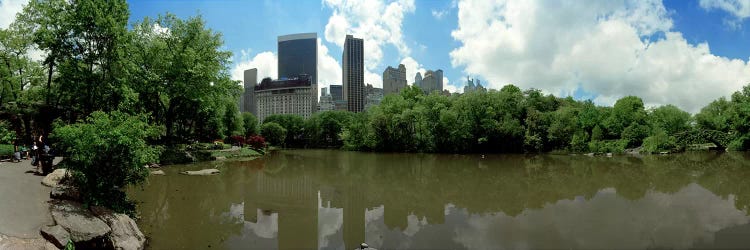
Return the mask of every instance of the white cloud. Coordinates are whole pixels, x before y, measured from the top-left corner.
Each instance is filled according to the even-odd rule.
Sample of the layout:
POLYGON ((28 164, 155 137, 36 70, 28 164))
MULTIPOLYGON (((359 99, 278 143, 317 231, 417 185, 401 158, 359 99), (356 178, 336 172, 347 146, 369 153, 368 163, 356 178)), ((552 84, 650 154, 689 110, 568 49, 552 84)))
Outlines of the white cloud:
POLYGON ((331 84, 336 84, 340 85, 342 80, 342 70, 341 66, 334 58, 329 55, 329 51, 327 47, 322 44, 322 40, 318 38, 318 88, 328 87, 331 84))
POLYGON ((746 61, 729 59, 713 55, 706 43, 694 45, 688 43, 680 33, 672 30, 672 21, 662 3, 656 0, 644 1, 574 1, 563 4, 545 1, 506 1, 492 2, 476 0, 464 0, 458 4, 458 28, 452 31, 452 36, 462 45, 450 52, 451 62, 454 67, 464 66, 467 74, 480 75, 489 81, 489 87, 499 88, 508 83, 512 83, 522 88, 539 88, 549 93, 566 95, 581 87, 584 91, 599 94, 595 101, 600 104, 611 104, 617 99, 626 95, 640 96, 648 104, 674 104, 693 113, 718 97, 727 95, 739 89, 750 80, 750 67, 746 61))
POLYGON ((277 56, 274 52, 267 51, 256 54, 253 58, 249 58, 250 50, 241 50, 242 56, 239 62, 231 69, 231 76, 233 80, 244 81, 244 71, 249 69, 256 68, 258 69, 258 81, 260 81, 266 77, 277 78, 278 73, 277 56))
POLYGON ((10 25, 15 19, 18 12, 22 11, 23 7, 28 3, 28 0, 0 0, 0 28, 7 29, 10 25))
POLYGON ((386 45, 394 46, 398 51, 401 58, 410 55, 410 49, 403 40, 402 33, 402 24, 405 14, 414 12, 416 8, 413 0, 404 0, 392 1, 387 3, 382 0, 358 0, 352 1, 330 0, 324 0, 324 5, 334 10, 325 27, 325 38, 327 42, 343 47, 346 35, 350 34, 357 38, 363 38, 364 44, 365 82, 377 87, 382 86, 382 68, 383 50, 386 45))
POLYGON ((399 63, 404 65, 406 69, 406 76, 408 84, 413 84, 415 80, 416 73, 419 72, 424 78, 424 75, 426 71, 427 70, 423 68, 423 65, 419 64, 416 60, 411 57, 407 57, 405 58, 399 63))
POLYGON ((731 14, 736 18, 740 20, 750 17, 750 0, 700 0, 699 4, 703 9, 710 10, 716 9, 723 10, 731 14))
POLYGON ((457 83, 459 84, 459 86, 455 86, 450 84, 450 82, 448 78, 444 76, 443 78, 444 88, 446 90, 447 90, 452 93, 463 93, 463 86, 460 86, 461 83, 457 83))

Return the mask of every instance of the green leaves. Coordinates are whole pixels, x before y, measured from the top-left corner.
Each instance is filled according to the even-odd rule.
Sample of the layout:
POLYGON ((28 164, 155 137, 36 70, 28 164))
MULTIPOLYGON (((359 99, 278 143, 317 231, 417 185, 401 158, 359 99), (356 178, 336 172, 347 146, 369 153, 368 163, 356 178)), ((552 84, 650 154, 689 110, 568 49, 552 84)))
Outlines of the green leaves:
POLYGON ((134 205, 126 199, 123 190, 128 185, 141 183, 148 175, 148 169, 143 166, 157 161, 161 149, 148 144, 147 140, 157 138, 162 132, 162 128, 147 124, 147 115, 131 115, 117 111, 106 113, 98 111, 93 113, 83 122, 56 128, 53 134, 57 149, 65 155, 64 165, 74 172, 74 182, 81 189, 85 203, 92 205, 102 205, 110 207, 121 212, 131 211, 134 205))

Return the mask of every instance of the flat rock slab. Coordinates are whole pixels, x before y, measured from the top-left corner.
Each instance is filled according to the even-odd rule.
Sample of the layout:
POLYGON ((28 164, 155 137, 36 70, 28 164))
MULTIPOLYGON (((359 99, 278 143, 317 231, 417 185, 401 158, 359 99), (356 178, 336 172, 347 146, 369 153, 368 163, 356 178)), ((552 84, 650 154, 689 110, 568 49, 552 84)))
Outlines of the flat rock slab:
POLYGON ((67 169, 57 169, 50 173, 42 179, 42 184, 49 187, 55 187, 60 181, 68 172, 67 169))
POLYGON ((8 236, 0 234, 0 249, 25 250, 58 250, 58 247, 57 247, 43 238, 25 239, 13 237, 8 236))
POLYGON ((62 227, 58 225, 53 226, 44 226, 40 231, 43 237, 53 244, 57 247, 61 249, 65 247, 67 243, 70 239, 70 234, 62 227))
POLYGON ((79 203, 71 201, 62 201, 53 204, 49 207, 53 218, 56 223, 61 226, 69 232, 72 240, 77 243, 90 241, 96 238, 102 237, 111 232, 111 228, 103 221, 95 216, 87 209, 86 209, 79 203))
POLYGON ((106 222, 112 229, 110 236, 111 243, 114 248, 120 250, 140 250, 144 248, 145 241, 145 237, 136 224, 130 217, 124 214, 114 213, 100 215, 100 218, 106 222))
POLYGON ((162 170, 154 170, 156 171, 151 171, 151 175, 165 175, 165 172, 162 170))
POLYGON ((80 194, 78 190, 74 187, 66 185, 57 185, 57 186, 53 188, 50 192, 50 198, 54 199, 65 200, 80 201, 80 194))
POLYGON ((180 174, 191 175, 197 175, 201 176, 206 175, 212 175, 219 174, 220 172, 219 170, 215 169, 202 169, 204 170, 192 171, 186 171, 180 172, 180 174))

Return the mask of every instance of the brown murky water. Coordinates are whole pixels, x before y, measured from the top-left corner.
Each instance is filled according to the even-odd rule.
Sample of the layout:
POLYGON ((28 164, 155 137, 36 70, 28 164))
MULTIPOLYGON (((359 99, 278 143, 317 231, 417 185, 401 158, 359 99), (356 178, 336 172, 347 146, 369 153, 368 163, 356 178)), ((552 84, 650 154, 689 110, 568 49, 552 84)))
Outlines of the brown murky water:
POLYGON ((624 156, 604 157, 541 155, 458 155, 366 153, 329 150, 294 150, 276 152, 266 158, 242 162, 215 162, 165 167, 166 176, 151 176, 144 188, 131 188, 130 195, 139 201, 140 227, 151 238, 150 249, 353 249, 363 241, 378 249, 628 249, 750 248, 750 155, 741 153, 718 154, 703 152, 637 158, 624 156), (177 172, 202 168, 217 168, 223 172, 215 176, 183 176, 177 172))

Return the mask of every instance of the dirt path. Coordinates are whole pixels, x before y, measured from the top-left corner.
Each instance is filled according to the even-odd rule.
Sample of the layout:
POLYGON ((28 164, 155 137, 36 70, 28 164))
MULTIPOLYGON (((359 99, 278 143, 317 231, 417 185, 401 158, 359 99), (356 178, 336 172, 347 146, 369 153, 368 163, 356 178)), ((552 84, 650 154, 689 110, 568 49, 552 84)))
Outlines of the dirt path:
POLYGON ((34 169, 31 165, 29 160, 24 160, 19 163, 5 162, 0 162, 0 234, 6 237, 0 237, 0 248, 4 248, 4 244, 10 242, 12 238, 19 238, 28 240, 41 238, 39 231, 42 226, 52 224, 54 224, 48 209, 49 192, 52 189, 41 184, 43 176, 35 174, 34 169))

